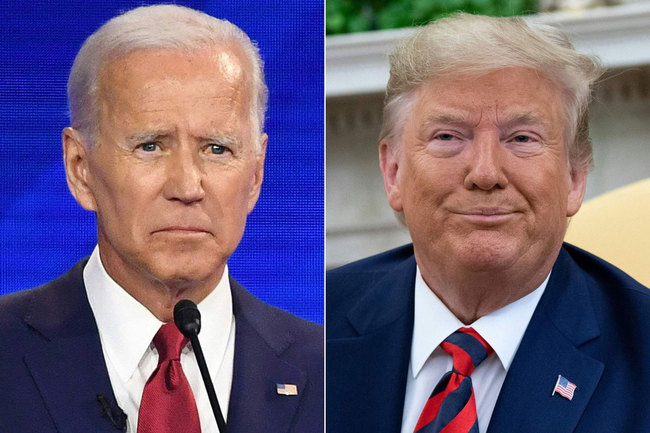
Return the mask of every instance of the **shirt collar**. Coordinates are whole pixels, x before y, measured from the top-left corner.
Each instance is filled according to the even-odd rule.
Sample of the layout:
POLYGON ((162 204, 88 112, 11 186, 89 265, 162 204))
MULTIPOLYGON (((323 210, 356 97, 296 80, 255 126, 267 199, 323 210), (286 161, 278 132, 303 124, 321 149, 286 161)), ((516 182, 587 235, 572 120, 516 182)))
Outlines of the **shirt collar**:
MULTIPOLYGON (((112 279, 102 264, 98 247, 95 248, 83 272, 84 282, 88 299, 96 321, 104 353, 108 358, 122 381, 127 382, 135 371, 158 330, 163 323, 112 279)), ((233 322, 232 303, 227 264, 221 279, 214 290, 197 306, 202 314, 201 341, 217 342, 204 346, 206 359, 211 359, 225 351, 231 326, 233 322)))
MULTIPOLYGON (((423 280, 419 267, 416 266, 414 326, 411 353, 411 374, 416 377, 433 351, 450 335, 460 328, 465 326, 444 304, 427 285, 423 280)), ((550 273, 542 284, 531 293, 479 319, 471 325, 490 345, 494 350, 505 370, 508 370, 534 311, 545 289, 549 279, 550 273)))

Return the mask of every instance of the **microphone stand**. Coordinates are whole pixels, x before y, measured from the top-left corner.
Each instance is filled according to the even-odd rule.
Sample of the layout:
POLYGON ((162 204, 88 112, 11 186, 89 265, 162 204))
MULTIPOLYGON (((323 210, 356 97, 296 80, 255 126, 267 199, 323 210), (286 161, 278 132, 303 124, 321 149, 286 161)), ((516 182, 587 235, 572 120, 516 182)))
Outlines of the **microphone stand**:
POLYGON ((187 338, 189 338, 195 353, 200 372, 204 382, 209 399, 220 433, 228 433, 227 426, 222 414, 214 387, 211 379, 208 370, 201 346, 199 342, 197 334, 192 334, 187 338))
POLYGON ((182 334, 190 340, 208 396, 217 424, 220 433, 228 433, 228 429, 220 408, 215 390, 212 382, 198 337, 201 328, 200 313, 195 303, 189 300, 181 300, 174 306, 174 322, 182 334))

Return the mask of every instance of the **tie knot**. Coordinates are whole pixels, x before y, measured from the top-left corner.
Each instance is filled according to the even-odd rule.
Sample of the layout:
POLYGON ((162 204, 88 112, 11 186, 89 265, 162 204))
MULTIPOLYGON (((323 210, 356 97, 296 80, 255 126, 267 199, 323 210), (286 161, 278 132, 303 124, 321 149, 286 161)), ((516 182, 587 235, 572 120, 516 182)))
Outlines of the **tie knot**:
POLYGON ((466 376, 470 376, 476 367, 488 357, 493 351, 489 344, 472 328, 461 328, 445 339, 441 346, 444 351, 452 356, 454 369, 460 374, 466 376))
POLYGON ((179 360, 182 348, 187 344, 187 340, 172 321, 161 326, 161 327, 154 337, 153 343, 159 354, 159 364, 165 361, 174 360, 179 360))

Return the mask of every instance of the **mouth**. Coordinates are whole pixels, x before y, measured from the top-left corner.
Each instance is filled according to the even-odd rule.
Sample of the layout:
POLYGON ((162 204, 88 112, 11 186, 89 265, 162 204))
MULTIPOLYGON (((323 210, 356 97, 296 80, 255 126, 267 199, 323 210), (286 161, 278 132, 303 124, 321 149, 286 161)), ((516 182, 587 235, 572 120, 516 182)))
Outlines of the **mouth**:
POLYGON ((176 234, 181 235, 204 234, 210 234, 210 231, 206 229, 201 227, 189 226, 167 226, 169 227, 164 227, 153 231, 152 234, 176 234))
POLYGON ((495 207, 478 207, 454 212, 470 222, 480 225, 497 225, 506 222, 519 212, 510 209, 495 207))
POLYGON ((480 207, 482 208, 476 208, 458 212, 459 213, 464 215, 485 216, 492 216, 507 215, 513 213, 512 210, 495 207, 484 207, 486 208, 480 207))

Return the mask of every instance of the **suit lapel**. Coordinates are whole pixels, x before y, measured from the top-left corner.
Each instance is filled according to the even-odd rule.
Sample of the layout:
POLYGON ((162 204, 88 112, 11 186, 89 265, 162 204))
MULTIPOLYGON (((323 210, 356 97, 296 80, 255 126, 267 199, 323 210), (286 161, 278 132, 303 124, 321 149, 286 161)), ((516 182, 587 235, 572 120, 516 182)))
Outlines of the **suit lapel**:
POLYGON ((349 311, 348 320, 358 333, 358 337, 328 341, 327 360, 332 365, 337 365, 336 377, 328 383, 328 391, 337 396, 348 395, 344 402, 328 402, 328 410, 342 411, 341 419, 346 419, 346 431, 366 431, 375 433, 400 431, 402 416, 413 326, 413 292, 415 273, 415 262, 412 256, 387 273, 377 276, 377 281, 362 300, 349 311))
POLYGON ((58 431, 62 432, 75 431, 116 432, 109 419, 104 417, 101 404, 97 401, 97 394, 103 394, 112 407, 116 405, 104 363, 101 349, 94 337, 80 337, 50 342, 42 351, 26 354, 25 361, 34 379, 58 431))
POLYGON ((488 432, 493 433, 512 431, 567 433, 573 432, 599 381, 604 367, 601 362, 583 353, 580 348, 598 338, 599 332, 590 298, 582 272, 563 249, 560 253, 552 272, 548 285, 532 318, 504 382, 491 419, 488 432), (552 395, 559 374, 578 386, 572 399, 568 400, 558 394, 552 395))
POLYGON ((105 365, 98 333, 92 312, 86 298, 82 275, 85 261, 79 263, 69 272, 43 289, 38 289, 33 292, 30 307, 23 320, 42 337, 42 346, 26 354, 24 359, 58 431, 62 432, 75 431, 116 432, 109 419, 103 416, 102 408, 97 399, 97 394, 104 394, 105 398, 114 408, 116 404, 105 365))
POLYGON ((227 420, 230 433, 243 433, 263 431, 282 433, 289 430, 303 393, 307 392, 307 376, 305 372, 284 360, 281 355, 295 343, 289 331, 283 333, 274 328, 266 306, 247 292, 235 281, 231 279, 236 331, 233 381, 227 420), (298 395, 282 395, 277 392, 278 384, 297 385, 298 395))

